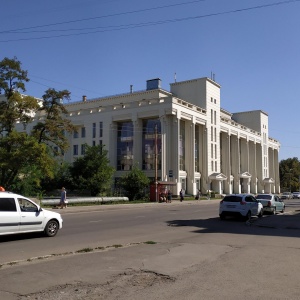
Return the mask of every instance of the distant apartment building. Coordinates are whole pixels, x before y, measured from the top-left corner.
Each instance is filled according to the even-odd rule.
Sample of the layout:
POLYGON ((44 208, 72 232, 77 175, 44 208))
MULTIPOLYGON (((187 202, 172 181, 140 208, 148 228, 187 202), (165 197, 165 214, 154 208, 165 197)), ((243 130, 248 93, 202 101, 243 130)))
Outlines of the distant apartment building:
POLYGON ((84 154, 85 149, 84 145, 104 145, 109 154, 110 164, 116 169, 115 176, 116 182, 122 175, 131 170, 133 165, 137 165, 150 179, 172 183, 171 187, 173 194, 178 195, 182 188, 186 194, 197 194, 198 188, 204 195, 209 190, 220 194, 239 193, 280 193, 279 166, 279 155, 280 143, 269 136, 268 119, 268 114, 260 110, 232 113, 221 108, 220 85, 212 79, 204 77, 170 84, 170 92, 161 88, 161 82, 159 78, 146 81, 146 89, 142 91, 133 91, 131 87, 128 93, 92 99, 83 96, 82 101, 64 104, 69 113, 67 116, 78 129, 74 134, 69 136, 70 149, 64 154, 65 161, 72 162, 84 154))

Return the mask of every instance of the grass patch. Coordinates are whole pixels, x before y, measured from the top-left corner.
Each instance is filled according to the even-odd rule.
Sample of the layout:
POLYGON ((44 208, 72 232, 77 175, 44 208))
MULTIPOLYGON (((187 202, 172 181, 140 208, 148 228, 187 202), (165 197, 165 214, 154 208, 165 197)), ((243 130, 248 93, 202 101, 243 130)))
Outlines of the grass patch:
POLYGON ((82 248, 84 249, 77 250, 76 253, 84 253, 91 252, 94 250, 91 248, 82 248))
POLYGON ((116 245, 112 245, 112 247, 116 248, 120 248, 124 246, 120 244, 114 244, 116 245))
POLYGON ((105 247, 99 246, 101 247, 97 247, 94 249, 101 250, 105 250, 105 247))
POLYGON ((157 242, 151 241, 148 241, 144 242, 144 244, 157 244, 157 242))

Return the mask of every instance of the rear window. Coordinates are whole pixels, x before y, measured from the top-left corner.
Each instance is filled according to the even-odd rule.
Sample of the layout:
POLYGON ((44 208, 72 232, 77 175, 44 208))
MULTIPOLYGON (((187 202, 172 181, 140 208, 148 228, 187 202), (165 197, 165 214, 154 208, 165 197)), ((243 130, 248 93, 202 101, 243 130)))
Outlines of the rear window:
POLYGON ((259 199, 264 199, 271 200, 272 196, 270 195, 258 195, 254 198, 259 199))
POLYGON ((240 202, 242 201, 242 197, 241 196, 233 195, 229 195, 231 196, 226 196, 223 198, 223 202, 240 202))
POLYGON ((0 211, 16 211, 16 207, 15 200, 14 198, 0 198, 0 211))

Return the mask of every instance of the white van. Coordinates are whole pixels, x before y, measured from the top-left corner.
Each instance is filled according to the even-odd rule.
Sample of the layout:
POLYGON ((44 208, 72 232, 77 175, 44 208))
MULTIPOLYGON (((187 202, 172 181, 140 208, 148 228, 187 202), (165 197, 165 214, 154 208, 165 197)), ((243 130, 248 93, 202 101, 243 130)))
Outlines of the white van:
POLYGON ((61 216, 59 213, 53 212, 43 209, 30 199, 11 192, 1 191, 0 194, 0 235, 4 235, 24 233, 35 232, 44 232, 46 236, 52 237, 57 234, 58 230, 62 228, 63 221, 61 216))

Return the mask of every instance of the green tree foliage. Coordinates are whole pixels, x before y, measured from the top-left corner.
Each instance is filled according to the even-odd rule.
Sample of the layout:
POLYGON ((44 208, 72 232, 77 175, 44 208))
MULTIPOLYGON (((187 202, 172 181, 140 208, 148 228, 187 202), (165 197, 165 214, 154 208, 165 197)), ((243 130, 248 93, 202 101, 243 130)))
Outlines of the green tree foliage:
POLYGON ((27 75, 27 71, 22 70, 21 63, 15 56, 13 59, 5 58, 0 62, 0 94, 3 94, 0 101, 0 184, 4 186, 7 190, 12 189, 28 190, 24 181, 35 183, 38 189, 40 181, 40 176, 49 177, 53 177, 53 171, 56 161, 50 151, 50 145, 56 145, 64 151, 67 146, 65 137, 60 134, 65 131, 72 131, 73 127, 60 116, 55 113, 58 112, 66 113, 65 109, 61 108, 61 104, 52 100, 57 96, 61 98, 69 97, 69 91, 56 92, 55 90, 48 90, 43 97, 43 102, 39 99, 21 94, 20 92, 26 92, 25 83, 29 81, 27 75), (43 123, 44 127, 39 123, 32 133, 26 132, 27 126, 35 116, 37 112, 44 116, 43 123))
POLYGON ((44 175, 41 179, 41 186, 43 190, 47 192, 52 191, 59 189, 59 191, 62 187, 66 187, 71 188, 72 186, 72 179, 71 175, 70 170, 71 165, 67 162, 62 161, 64 160, 58 160, 57 158, 57 163, 54 165, 53 170, 53 177, 45 176, 44 175))
POLYGON ((295 191, 299 191, 299 186, 300 166, 299 158, 295 157, 293 158, 289 158, 285 160, 281 160, 279 164, 280 185, 282 191, 289 191, 293 192, 295 191))
POLYGON ((85 155, 79 158, 75 161, 71 167, 71 174, 74 181, 74 188, 81 190, 89 190, 92 196, 100 195, 105 193, 109 191, 111 187, 112 179, 115 169, 109 165, 109 161, 107 157, 107 150, 104 149, 104 146, 99 145, 97 146, 88 146, 86 143, 85 148, 85 155))
POLYGON ((148 177, 143 173, 144 172, 137 167, 139 166, 134 165, 132 169, 132 170, 122 177, 120 181, 120 185, 126 192, 126 197, 127 195, 130 201, 135 200, 143 198, 145 189, 149 187, 150 181, 148 177))
POLYGON ((39 143, 44 143, 48 145, 53 151, 56 155, 60 154, 55 151, 55 146, 59 148, 61 153, 67 150, 68 146, 68 142, 67 138, 65 134, 66 132, 70 133, 76 131, 76 127, 71 123, 71 121, 64 117, 68 112, 62 103, 65 100, 69 100, 70 96, 70 92, 66 90, 61 91, 57 91, 53 89, 48 89, 43 96, 42 106, 39 109, 39 111, 44 118, 36 124, 33 129, 32 134, 35 136, 39 143))

